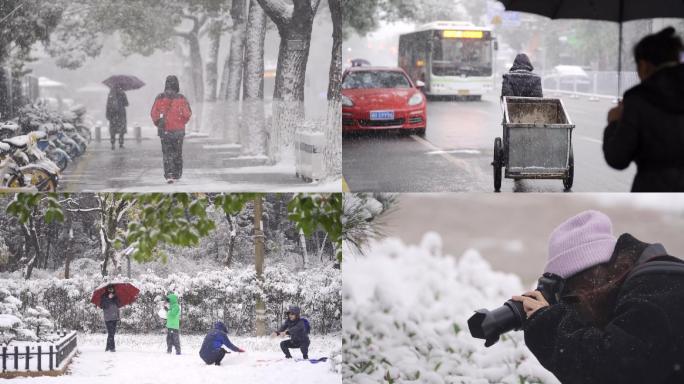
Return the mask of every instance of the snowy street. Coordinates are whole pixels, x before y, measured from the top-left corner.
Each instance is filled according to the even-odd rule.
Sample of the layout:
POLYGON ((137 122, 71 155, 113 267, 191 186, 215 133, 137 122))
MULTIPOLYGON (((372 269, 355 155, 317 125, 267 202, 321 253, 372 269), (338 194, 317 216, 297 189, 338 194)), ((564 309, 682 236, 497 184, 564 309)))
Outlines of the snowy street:
POLYGON ((107 138, 103 138, 102 142, 92 142, 84 156, 73 163, 60 178, 60 190, 67 192, 85 191, 170 192, 182 191, 191 192, 234 191, 270 191, 274 190, 293 191, 303 189, 330 192, 340 192, 342 183, 329 183, 323 184, 309 183, 295 176, 295 165, 284 165, 268 166, 266 157, 248 157, 240 156, 240 145, 215 145, 214 141, 202 138, 186 138, 184 145, 184 168, 183 177, 178 183, 170 185, 164 180, 161 146, 159 138, 146 138, 141 141, 126 140, 124 149, 112 151, 107 138))
MULTIPOLYGON (((279 383, 283 384, 296 383, 337 384, 341 382, 341 375, 332 371, 330 362, 312 364, 306 361, 295 362, 284 359, 278 345, 280 339, 245 337, 231 337, 232 342, 248 351, 243 354, 231 353, 224 358, 221 366, 207 366, 197 355, 203 337, 181 335, 181 345, 183 354, 179 356, 166 354, 165 336, 161 334, 155 335, 117 335, 117 353, 103 352, 106 335, 90 334, 79 336, 79 352, 69 368, 67 375, 59 377, 15 378, 12 383, 58 383, 62 384, 75 383, 101 383, 105 384, 134 383, 140 384, 155 383, 279 383)), ((329 357, 332 350, 340 348, 340 338, 331 336, 312 337, 310 357, 329 357)), ((302 358, 298 351, 293 350, 293 357, 302 358)))

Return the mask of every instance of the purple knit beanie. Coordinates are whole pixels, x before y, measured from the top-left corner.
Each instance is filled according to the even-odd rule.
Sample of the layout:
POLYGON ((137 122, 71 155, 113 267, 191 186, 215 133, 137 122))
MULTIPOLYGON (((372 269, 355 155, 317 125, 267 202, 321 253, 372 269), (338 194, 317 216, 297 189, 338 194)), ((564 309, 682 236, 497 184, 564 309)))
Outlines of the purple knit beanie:
POLYGON ((552 233, 549 240, 549 251, 545 272, 556 274, 564 278, 569 278, 577 273, 599 264, 610 261, 617 241, 612 232, 612 224, 609 217, 599 211, 587 211, 571 218, 556 228, 552 233))

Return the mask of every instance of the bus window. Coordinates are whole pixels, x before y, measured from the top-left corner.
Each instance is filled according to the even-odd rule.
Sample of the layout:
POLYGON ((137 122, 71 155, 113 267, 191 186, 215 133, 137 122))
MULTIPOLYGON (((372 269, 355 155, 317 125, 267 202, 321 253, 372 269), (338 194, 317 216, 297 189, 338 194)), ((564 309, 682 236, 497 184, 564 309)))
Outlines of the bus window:
POLYGON ((434 38, 432 54, 432 66, 433 74, 439 76, 458 76, 462 75, 471 76, 492 76, 492 60, 491 41, 486 39, 464 38, 445 38, 438 35, 434 38))

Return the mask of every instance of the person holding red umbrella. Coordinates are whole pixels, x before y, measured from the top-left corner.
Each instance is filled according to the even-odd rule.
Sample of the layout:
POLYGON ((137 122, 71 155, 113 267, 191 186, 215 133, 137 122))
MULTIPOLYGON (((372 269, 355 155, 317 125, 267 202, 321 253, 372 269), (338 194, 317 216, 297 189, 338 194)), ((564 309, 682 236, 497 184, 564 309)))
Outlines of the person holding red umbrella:
POLYGON ((117 326, 120 319, 120 313, 119 308, 123 307, 132 303, 137 299, 139 293, 139 289, 129 283, 108 283, 98 287, 93 293, 91 298, 91 302, 103 310, 103 316, 107 331, 107 343, 105 351, 115 352, 115 335, 117 326))
POLYGON ((108 285, 100 301, 100 306, 103 311, 103 315, 107 331, 107 342, 105 351, 115 352, 115 336, 117 324, 120 319, 120 313, 119 309, 120 305, 113 285, 108 285))

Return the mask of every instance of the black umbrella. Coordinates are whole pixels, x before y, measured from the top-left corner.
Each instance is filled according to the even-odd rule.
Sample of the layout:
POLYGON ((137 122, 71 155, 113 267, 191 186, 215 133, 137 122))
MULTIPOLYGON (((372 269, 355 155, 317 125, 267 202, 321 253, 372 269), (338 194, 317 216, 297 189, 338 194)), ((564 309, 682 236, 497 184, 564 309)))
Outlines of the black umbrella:
POLYGON ((145 84, 144 82, 135 76, 129 75, 114 75, 103 81, 103 85, 104 84, 111 88, 118 88, 124 91, 136 90, 142 88, 145 84))
POLYGON ((583 19, 619 22, 618 96, 620 95, 621 89, 622 55, 623 35, 623 22, 642 19, 665 18, 684 18, 684 0, 498 0, 505 6, 506 10, 532 13, 548 17, 552 19, 583 19))

